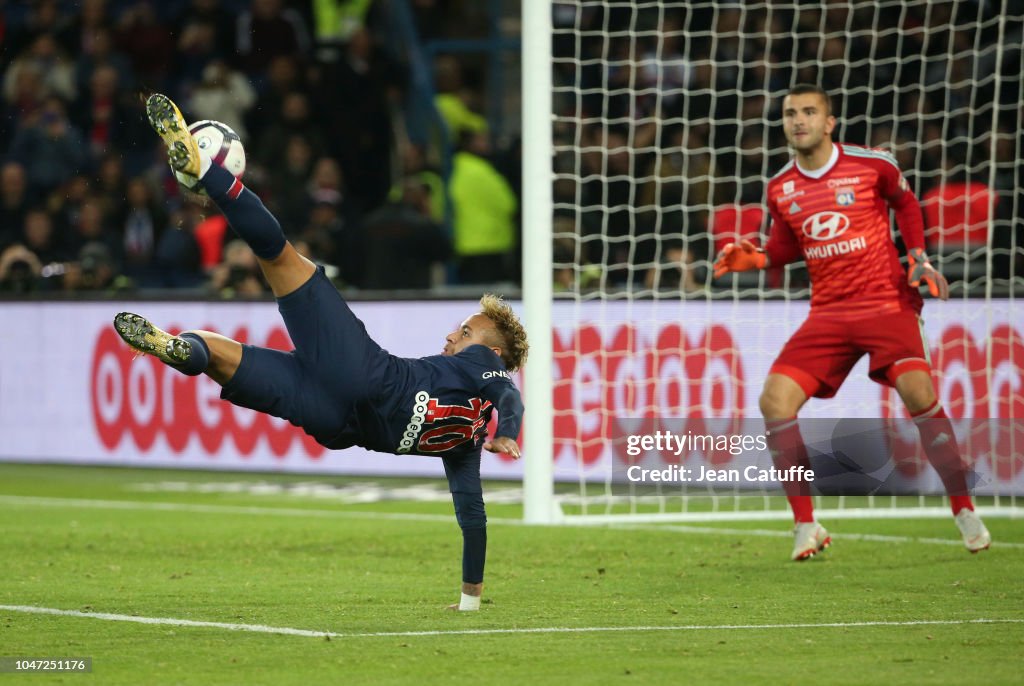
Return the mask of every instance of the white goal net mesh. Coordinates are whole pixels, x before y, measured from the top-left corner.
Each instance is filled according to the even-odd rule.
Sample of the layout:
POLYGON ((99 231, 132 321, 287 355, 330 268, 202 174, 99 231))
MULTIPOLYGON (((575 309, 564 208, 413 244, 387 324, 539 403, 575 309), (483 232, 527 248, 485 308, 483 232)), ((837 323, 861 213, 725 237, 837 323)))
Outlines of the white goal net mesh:
MULTIPOLYGON (((632 463, 621 451, 629 436, 662 430, 696 435, 757 434, 759 390, 773 359, 807 313, 809 290, 803 265, 714 279, 709 268, 721 244, 746 237, 763 244, 767 229, 763 201, 766 181, 790 159, 781 128, 780 105, 785 92, 796 83, 820 84, 832 95, 837 141, 884 148, 894 155, 923 205, 929 254, 951 282, 953 296, 947 304, 927 301, 924 314, 940 395, 979 477, 977 491, 1007 503, 1024 490, 1024 438, 1010 420, 1024 416, 1024 323, 1013 297, 1024 288, 1024 245, 1021 222, 1022 36, 1024 13, 1015 2, 913 0, 862 2, 627 2, 581 0, 552 3, 554 304, 554 475, 563 511, 574 514, 787 511, 773 483, 694 482, 636 486, 624 472, 632 463)), ((835 399, 810 402, 800 415, 812 422, 803 432, 834 437, 837 421, 906 416, 895 395, 868 380, 863 359, 835 399)), ((644 452, 644 465, 698 469, 741 467, 729 450, 692 447, 644 452)), ((903 462, 894 473, 915 506, 940 504, 941 483, 924 463, 903 462)), ((884 485, 869 497, 839 497, 839 505, 895 506, 903 502, 884 485)))

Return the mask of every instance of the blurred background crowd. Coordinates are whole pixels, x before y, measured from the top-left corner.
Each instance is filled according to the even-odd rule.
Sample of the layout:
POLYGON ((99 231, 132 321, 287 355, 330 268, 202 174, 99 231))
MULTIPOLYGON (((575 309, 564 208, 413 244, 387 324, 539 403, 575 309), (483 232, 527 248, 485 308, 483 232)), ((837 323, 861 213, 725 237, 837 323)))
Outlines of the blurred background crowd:
MULTIPOLYGON (((238 132, 247 150, 246 184, 261 196, 300 251, 325 264, 340 288, 370 290, 477 288, 481 284, 517 286, 520 278, 519 1, 500 0, 0 0, 0 118, 0 291, 102 291, 177 289, 184 293, 262 297, 266 290, 252 255, 207 200, 179 188, 144 117, 143 96, 156 90, 172 96, 189 120, 218 119, 238 132)), ((819 82, 831 91, 843 90, 837 139, 892 149, 921 198, 969 206, 984 191, 967 229, 944 227, 938 215, 928 221, 933 249, 959 248, 966 280, 979 253, 966 246, 982 234, 999 279, 1023 275, 1018 219, 1021 154, 1021 16, 1014 15, 1000 27, 984 4, 911 2, 908 8, 809 2, 806 9, 746 10, 742 3, 611 3, 554 2, 555 213, 555 286, 561 291, 666 289, 684 294, 714 287, 705 268, 722 240, 755 234, 765 225, 761 204, 765 178, 788 159, 777 118, 777 95, 795 81, 819 82), (981 211, 993 211, 999 218, 991 241, 981 211), (851 25, 877 28, 851 34, 851 25)))
POLYGON ((441 44, 454 26, 460 39, 486 36, 494 19, 478 3, 438 0, 396 3, 368 0, 80 0, 0 1, 2 97, 0 104, 0 288, 10 291, 178 289, 257 297, 266 291, 251 252, 235 238, 209 200, 180 189, 167 165, 162 145, 146 123, 143 100, 149 92, 164 92, 177 102, 188 120, 215 119, 232 127, 245 143, 248 165, 244 180, 276 214, 289 238, 308 256, 327 265, 341 288, 422 289, 449 284, 518 282, 518 192, 508 180, 520 176, 513 143, 498 152, 481 103, 482 91, 472 56, 415 55, 431 64, 428 76, 413 76, 406 37, 441 44), (443 124, 413 119, 410 90, 429 88, 430 108, 443 124), (457 231, 455 224, 478 226, 475 232, 457 231))
POLYGON ((830 1, 554 4, 555 208, 556 285, 577 292, 589 289, 636 296, 703 294, 748 286, 784 286, 792 292, 806 289, 806 271, 734 275, 715 281, 709 274, 710 262, 725 243, 747 237, 759 244, 769 222, 763 205, 766 184, 791 158, 781 127, 782 96, 793 83, 821 84, 831 95, 837 123, 832 140, 881 148, 892 153, 923 206, 928 249, 957 290, 995 285, 997 291, 1024 286, 1024 145, 1024 6, 1002 2, 910 0, 898 3, 830 1))

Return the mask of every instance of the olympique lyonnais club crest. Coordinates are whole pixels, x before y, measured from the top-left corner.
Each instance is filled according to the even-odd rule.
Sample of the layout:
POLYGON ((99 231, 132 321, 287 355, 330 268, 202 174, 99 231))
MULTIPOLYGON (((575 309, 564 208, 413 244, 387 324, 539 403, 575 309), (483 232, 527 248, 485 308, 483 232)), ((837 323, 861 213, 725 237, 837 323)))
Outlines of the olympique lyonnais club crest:
POLYGON ((840 206, 850 206, 854 204, 855 200, 855 193, 853 188, 838 188, 836 191, 836 203, 840 206))

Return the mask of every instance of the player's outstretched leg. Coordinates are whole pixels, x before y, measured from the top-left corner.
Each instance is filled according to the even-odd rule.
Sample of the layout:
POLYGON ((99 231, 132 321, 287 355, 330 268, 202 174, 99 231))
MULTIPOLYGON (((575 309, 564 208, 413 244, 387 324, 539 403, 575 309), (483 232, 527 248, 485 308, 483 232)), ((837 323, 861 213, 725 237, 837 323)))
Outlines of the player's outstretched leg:
POLYGON ((142 353, 152 355, 162 362, 186 375, 194 376, 205 373, 223 386, 233 377, 241 362, 242 348, 240 343, 214 333, 189 331, 176 336, 162 330, 140 315, 122 311, 114 317, 114 327, 119 336, 132 348, 142 353))
POLYGON ((128 345, 140 352, 151 355, 173 367, 184 369, 193 358, 192 351, 192 342, 181 337, 171 335, 152 325, 148 320, 137 314, 123 312, 116 315, 114 319, 115 330, 128 345))
POLYGON ((146 101, 147 117, 151 126, 164 141, 168 149, 168 160, 175 170, 198 178, 200 174, 200 161, 198 148, 179 109, 167 96, 160 94, 152 94, 146 101))
POLYGON ((181 172, 198 178, 212 200, 224 214, 232 228, 253 250, 275 296, 280 298, 296 290, 311 278, 316 269, 314 264, 297 253, 286 240, 280 225, 255 194, 248 190, 242 182, 225 169, 216 164, 198 148, 179 110, 167 96, 153 93, 147 100, 146 106, 149 123, 168 146, 168 157, 172 167, 181 172))

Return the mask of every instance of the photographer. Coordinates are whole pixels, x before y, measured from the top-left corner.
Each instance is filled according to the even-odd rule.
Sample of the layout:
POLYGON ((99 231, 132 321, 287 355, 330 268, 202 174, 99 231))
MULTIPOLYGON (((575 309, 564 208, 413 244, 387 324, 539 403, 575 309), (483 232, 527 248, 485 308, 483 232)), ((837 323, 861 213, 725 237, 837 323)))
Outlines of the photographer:
POLYGON ((18 293, 27 293, 37 289, 42 270, 42 266, 37 256, 21 244, 14 244, 0 253, 0 291, 18 293))

